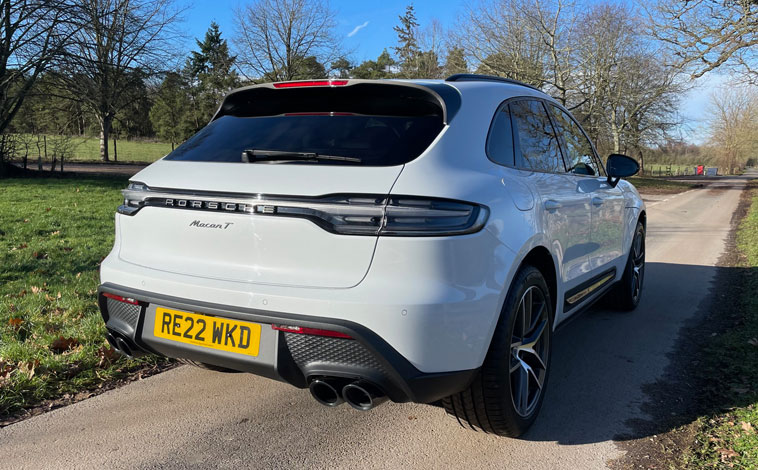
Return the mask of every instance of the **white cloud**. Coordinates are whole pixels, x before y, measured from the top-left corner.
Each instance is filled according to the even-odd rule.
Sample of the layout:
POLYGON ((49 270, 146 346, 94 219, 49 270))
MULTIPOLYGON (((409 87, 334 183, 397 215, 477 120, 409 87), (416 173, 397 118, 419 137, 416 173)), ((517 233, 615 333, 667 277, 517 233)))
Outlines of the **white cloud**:
POLYGON ((351 32, 347 34, 347 37, 351 37, 358 33, 359 31, 369 25, 369 21, 367 21, 355 27, 351 32))

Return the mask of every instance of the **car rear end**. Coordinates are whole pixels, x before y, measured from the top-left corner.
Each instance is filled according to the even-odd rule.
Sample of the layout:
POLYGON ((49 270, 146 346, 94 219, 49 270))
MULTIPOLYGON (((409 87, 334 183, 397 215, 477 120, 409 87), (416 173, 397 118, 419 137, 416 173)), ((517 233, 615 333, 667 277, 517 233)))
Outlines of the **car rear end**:
POLYGON ((111 344, 126 354, 154 353, 252 373, 310 388, 321 403, 336 405, 346 396, 356 408, 366 409, 383 400, 431 402, 461 389, 469 382, 485 354, 500 295, 498 285, 483 286, 489 259, 502 247, 485 229, 490 209, 480 201, 448 197, 425 182, 417 192, 408 178, 418 179, 420 167, 403 180, 405 170, 418 161, 432 162, 448 151, 444 141, 463 102, 458 90, 445 83, 380 82, 352 80, 269 84, 242 89, 228 95, 211 123, 166 157, 134 176, 124 194, 124 202, 116 216, 116 240, 112 251, 102 264, 99 300, 111 344), (402 179, 405 192, 392 190, 402 179))

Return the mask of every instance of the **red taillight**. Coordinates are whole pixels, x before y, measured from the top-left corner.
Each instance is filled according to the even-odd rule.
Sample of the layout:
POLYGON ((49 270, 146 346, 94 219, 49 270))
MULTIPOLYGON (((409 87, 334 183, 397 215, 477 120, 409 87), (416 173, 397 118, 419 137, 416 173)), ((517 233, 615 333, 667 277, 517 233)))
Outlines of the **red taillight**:
POLYGON ((103 296, 117 301, 135 305, 139 305, 139 301, 136 300, 136 299, 124 297, 109 293, 103 293, 103 296))
POLYGON ((309 81, 303 81, 285 82, 275 83, 272 85, 276 88, 285 88, 306 87, 329 86, 343 86, 348 84, 348 80, 313 80, 309 81))
POLYGON ((344 333, 331 330, 320 329, 286 325, 279 325, 271 324, 272 329, 292 333, 303 334, 320 336, 351 339, 352 337, 344 333))

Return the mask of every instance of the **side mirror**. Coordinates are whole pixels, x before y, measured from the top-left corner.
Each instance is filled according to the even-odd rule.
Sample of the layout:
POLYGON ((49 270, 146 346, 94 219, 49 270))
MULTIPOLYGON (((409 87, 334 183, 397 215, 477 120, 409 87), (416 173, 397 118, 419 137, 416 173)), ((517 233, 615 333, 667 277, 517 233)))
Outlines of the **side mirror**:
POLYGON ((608 182, 613 188, 617 185, 620 178, 625 178, 635 175, 640 169, 639 165, 635 159, 621 154, 612 154, 607 158, 606 168, 606 172, 608 176, 608 182))

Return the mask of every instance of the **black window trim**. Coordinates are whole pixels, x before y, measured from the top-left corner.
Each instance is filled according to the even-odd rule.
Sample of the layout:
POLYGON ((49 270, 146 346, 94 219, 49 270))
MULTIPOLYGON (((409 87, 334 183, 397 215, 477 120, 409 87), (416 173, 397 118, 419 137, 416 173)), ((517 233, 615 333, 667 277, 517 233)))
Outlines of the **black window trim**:
MULTIPOLYGON (((564 160, 564 165, 567 169, 565 173, 572 176, 598 178, 606 178, 606 173, 593 142, 581 125, 565 107, 556 102, 548 101, 549 104, 554 106, 565 113, 569 118, 572 121, 576 124, 582 134, 590 144, 593 153, 592 157, 599 171, 597 175, 585 175, 578 173, 572 173, 568 171, 568 167, 564 160)), ((555 118, 553 115, 553 111, 547 105, 546 107, 550 115, 551 119, 554 123, 555 118)), ((565 145, 565 142, 562 135, 559 137, 562 149, 565 145)))
MULTIPOLYGON (((556 130, 552 115, 545 103, 553 103, 541 97, 526 95, 521 95, 507 98, 499 104, 491 120, 485 144, 485 153, 488 159, 493 163, 499 166, 510 168, 521 171, 549 174, 570 174, 566 169, 566 162, 563 154, 562 141, 556 130), (558 143, 559 153, 564 169, 563 173, 527 168, 522 168, 516 165, 516 152, 518 143, 516 136, 512 114, 510 119, 511 125, 513 152, 513 165, 506 165, 495 160, 490 156, 488 151, 490 136, 493 130, 495 121, 499 112, 502 112, 504 107, 508 106, 513 102, 518 101, 537 101, 541 102, 546 112, 555 136, 558 143)), ((595 150, 593 145, 593 152, 595 150)))

